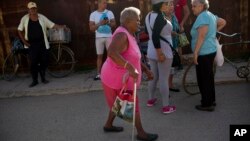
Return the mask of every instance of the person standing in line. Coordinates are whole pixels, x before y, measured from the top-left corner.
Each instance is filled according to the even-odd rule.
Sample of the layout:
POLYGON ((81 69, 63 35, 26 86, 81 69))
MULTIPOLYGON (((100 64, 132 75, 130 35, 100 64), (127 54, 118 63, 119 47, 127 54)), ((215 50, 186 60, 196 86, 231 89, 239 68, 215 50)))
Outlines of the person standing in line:
POLYGON ((176 16, 180 26, 180 32, 184 32, 184 26, 187 21, 190 14, 190 10, 187 4, 187 0, 174 0, 174 4, 175 8, 174 7, 175 16, 176 16))
POLYGON ((36 3, 30 1, 27 5, 28 10, 28 14, 22 17, 22 18, 18 27, 18 34, 20 38, 24 44, 27 49, 28 46, 29 50, 29 55, 31 63, 30 69, 32 76, 32 82, 29 86, 29 87, 33 87, 37 85, 38 83, 38 73, 40 73, 41 78, 41 82, 45 84, 49 82, 49 81, 45 79, 45 74, 48 64, 49 44, 47 36, 47 28, 63 28, 67 26, 63 25, 58 25, 50 21, 48 18, 41 14, 37 12, 37 7, 36 3), (25 33, 23 37, 23 29, 25 33))
POLYGON ((95 32, 95 42, 97 57, 97 74, 94 78, 94 80, 100 80, 100 74, 103 61, 103 57, 105 46, 107 50, 108 45, 109 46, 112 34, 112 28, 115 28, 116 24, 115 19, 113 12, 107 9, 107 1, 105 0, 98 0, 98 9, 90 14, 89 21, 89 27, 91 31, 95 32))
POLYGON ((159 79, 159 83, 160 91, 162 98, 162 113, 167 114, 176 111, 176 107, 171 105, 169 101, 169 91, 168 78, 170 74, 173 57, 171 46, 172 44, 172 25, 165 15, 165 12, 169 12, 173 4, 173 0, 151 0, 152 4, 152 12, 148 13, 145 19, 146 26, 149 36, 148 47, 147 54, 149 59, 150 67, 154 75, 154 79, 148 82, 148 91, 149 95, 147 103, 147 106, 151 107, 155 104, 157 100, 155 96, 156 88, 159 79))
MULTIPOLYGON (((170 5, 170 7, 168 11, 164 13, 167 18, 171 23, 173 27, 172 34, 172 47, 177 50, 178 50, 179 42, 178 43, 179 39, 178 38, 180 30, 180 26, 178 22, 178 20, 174 13, 174 5, 170 5)), ((171 70, 170 75, 168 80, 169 82, 169 90, 174 92, 178 92, 180 91, 179 89, 174 87, 173 82, 173 77, 176 71, 177 67, 180 67, 178 66, 173 66, 173 64, 171 70)))
MULTIPOLYGON (((185 32, 184 26, 186 23, 190 14, 190 10, 187 4, 187 0, 174 0, 175 9, 174 11, 180 26, 180 31, 178 32, 183 33, 185 32)), ((182 48, 178 48, 177 50, 180 56, 182 62, 183 59, 182 56, 182 48)), ((178 69, 183 69, 183 67, 181 64, 178 69)), ((170 78, 171 80, 171 75, 170 78)))
MULTIPOLYGON (((174 29, 173 27, 174 32, 180 33, 184 32, 184 26, 190 14, 190 12, 189 8, 187 4, 187 0, 174 0, 174 11, 175 17, 173 17, 172 23, 174 27, 174 29), (176 21, 180 24, 178 25, 176 25, 176 21), (178 28, 175 27, 178 26, 178 28), (177 17, 177 21, 176 19, 177 17), (175 23, 173 23, 174 21, 175 23)), ((172 68, 171 73, 169 77, 169 90, 174 92, 178 92, 180 91, 179 89, 174 87, 173 81, 174 73, 175 73, 174 70, 176 69, 172 68)), ((180 56, 180 57, 182 61, 182 48, 178 48, 178 36, 173 35, 173 46, 178 52, 180 56)), ((181 65, 176 68, 178 69, 182 69, 182 65, 181 65)))
MULTIPOLYGON (((140 24, 140 9, 133 7, 128 7, 123 10, 120 15, 120 21, 121 25, 117 28, 112 37, 111 43, 108 49, 108 56, 106 60, 103 65, 101 72, 101 79, 104 92, 107 103, 109 107, 109 111, 108 118, 103 128, 105 132, 119 132, 123 131, 123 127, 113 126, 113 122, 115 117, 111 110, 116 98, 123 86, 123 77, 128 71, 129 75, 127 86, 127 90, 134 90, 134 82, 136 82, 138 87, 140 86, 142 69, 147 75, 148 79, 153 79, 153 74, 141 61, 141 53, 138 46, 135 36, 135 32, 137 32, 139 28, 140 24)), ((135 116, 135 126, 137 130, 137 140, 146 141, 155 141, 158 137, 158 135, 145 132, 142 126, 140 115, 139 106, 139 101, 137 96, 136 98, 136 102, 135 109, 136 107, 135 116)))
POLYGON ((223 19, 218 17, 209 11, 208 12, 209 4, 208 0, 191 0, 193 15, 197 16, 196 20, 193 25, 190 32, 192 38, 191 42, 191 46, 193 53, 193 60, 196 67, 196 72, 199 89, 201 93, 201 104, 194 107, 198 110, 207 111, 214 111, 215 105, 216 107, 214 76, 213 68, 214 60, 216 53, 217 49, 216 44, 216 32, 221 30, 226 24, 226 21, 223 19))

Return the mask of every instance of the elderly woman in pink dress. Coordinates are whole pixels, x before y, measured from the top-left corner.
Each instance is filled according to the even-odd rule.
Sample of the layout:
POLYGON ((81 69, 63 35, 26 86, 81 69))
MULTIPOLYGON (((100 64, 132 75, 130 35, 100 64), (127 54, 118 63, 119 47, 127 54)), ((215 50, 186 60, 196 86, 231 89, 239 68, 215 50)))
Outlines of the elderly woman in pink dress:
MULTIPOLYGON (((108 118, 104 126, 104 132, 119 132, 123 131, 123 127, 113 126, 113 122, 115 117, 111 110, 113 104, 122 87, 122 80, 124 76, 128 71, 129 75, 127 86, 127 90, 134 90, 133 85, 135 81, 139 87, 141 81, 141 77, 142 69, 146 73, 149 79, 152 79, 153 77, 152 73, 145 65, 141 64, 141 54, 135 38, 134 33, 138 30, 140 22, 140 10, 134 7, 129 7, 124 9, 121 13, 120 20, 121 25, 116 30, 113 35, 111 43, 108 49, 108 56, 102 68, 101 73, 101 79, 106 99, 108 105, 110 109, 109 113, 108 118)), ((143 128, 141 122, 139 109, 138 98, 137 96, 136 101, 136 109, 135 122, 135 126, 137 130, 137 139, 145 141, 153 141, 159 138, 157 134, 146 133, 143 128)))

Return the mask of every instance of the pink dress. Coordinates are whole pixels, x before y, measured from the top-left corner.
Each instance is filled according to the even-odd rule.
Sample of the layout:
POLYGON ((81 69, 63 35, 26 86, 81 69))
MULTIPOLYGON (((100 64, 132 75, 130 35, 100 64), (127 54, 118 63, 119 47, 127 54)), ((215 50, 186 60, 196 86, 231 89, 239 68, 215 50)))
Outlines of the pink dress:
MULTIPOLYGON (((120 90, 122 87, 122 81, 124 74, 128 72, 123 66, 120 66, 115 63, 115 61, 114 63, 110 57, 108 57, 102 67, 101 74, 101 81, 107 86, 111 88, 116 90, 120 90)), ((141 63, 140 65, 141 57, 141 53, 139 49, 138 45, 135 38, 123 27, 121 26, 116 29, 116 30, 113 34, 113 36, 117 34, 118 33, 122 32, 126 33, 126 34, 128 38, 128 42, 129 42, 127 50, 121 53, 121 56, 131 64, 138 70, 139 74, 139 76, 137 82, 137 86, 139 86, 141 81, 141 63)), ((127 89, 129 90, 133 90, 134 85, 134 81, 132 77, 129 77, 129 79, 127 85, 127 89)))

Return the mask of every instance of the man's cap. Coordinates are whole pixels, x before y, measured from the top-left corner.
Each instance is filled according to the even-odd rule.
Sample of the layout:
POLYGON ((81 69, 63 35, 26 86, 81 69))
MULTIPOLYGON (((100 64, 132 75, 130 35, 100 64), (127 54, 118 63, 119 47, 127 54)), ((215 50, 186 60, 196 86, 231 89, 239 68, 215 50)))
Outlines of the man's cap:
POLYGON ((28 9, 35 8, 37 8, 37 6, 35 2, 29 2, 27 6, 28 9))
POLYGON ((152 5, 157 4, 161 2, 169 2, 174 0, 151 0, 151 3, 154 4, 152 5))

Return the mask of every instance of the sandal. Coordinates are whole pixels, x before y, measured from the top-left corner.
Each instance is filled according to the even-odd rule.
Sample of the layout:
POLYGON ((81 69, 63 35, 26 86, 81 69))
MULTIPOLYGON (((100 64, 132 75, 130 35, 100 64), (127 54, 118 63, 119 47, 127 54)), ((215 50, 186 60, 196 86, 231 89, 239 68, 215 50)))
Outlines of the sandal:
POLYGON ((169 88, 170 91, 176 92, 180 92, 181 91, 177 88, 169 88))
POLYGON ((123 127, 119 127, 114 126, 110 127, 103 127, 103 130, 106 132, 122 132, 123 131, 123 127))
POLYGON ((137 140, 144 141, 155 141, 158 137, 158 135, 157 134, 153 134, 147 133, 147 138, 144 138, 137 135, 137 137, 136 135, 137 140))

